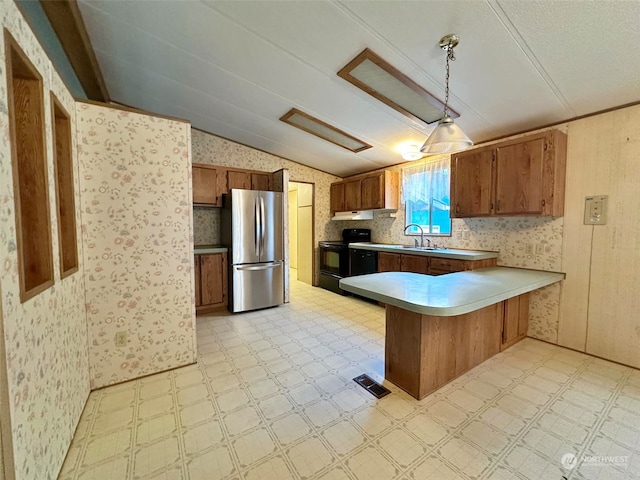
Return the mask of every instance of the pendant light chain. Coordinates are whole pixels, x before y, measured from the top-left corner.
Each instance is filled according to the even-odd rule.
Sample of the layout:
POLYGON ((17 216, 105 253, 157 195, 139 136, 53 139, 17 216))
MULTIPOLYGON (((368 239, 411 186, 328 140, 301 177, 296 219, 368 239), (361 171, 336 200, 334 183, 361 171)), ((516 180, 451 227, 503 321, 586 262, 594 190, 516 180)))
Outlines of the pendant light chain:
POLYGON ((446 46, 444 47, 447 52, 446 63, 445 89, 445 95, 444 116, 448 116, 449 114, 448 102, 449 98, 449 86, 450 68, 449 61, 455 61, 454 48, 451 42, 446 46))

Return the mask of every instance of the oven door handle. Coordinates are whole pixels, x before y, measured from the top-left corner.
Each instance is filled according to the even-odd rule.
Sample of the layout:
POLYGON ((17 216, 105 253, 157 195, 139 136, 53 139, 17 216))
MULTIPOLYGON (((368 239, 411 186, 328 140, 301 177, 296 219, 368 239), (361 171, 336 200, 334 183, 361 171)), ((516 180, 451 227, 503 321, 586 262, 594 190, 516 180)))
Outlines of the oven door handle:
POLYGON ((342 245, 334 246, 324 245, 320 245, 320 248, 329 251, 339 251, 344 250, 344 246, 342 245))

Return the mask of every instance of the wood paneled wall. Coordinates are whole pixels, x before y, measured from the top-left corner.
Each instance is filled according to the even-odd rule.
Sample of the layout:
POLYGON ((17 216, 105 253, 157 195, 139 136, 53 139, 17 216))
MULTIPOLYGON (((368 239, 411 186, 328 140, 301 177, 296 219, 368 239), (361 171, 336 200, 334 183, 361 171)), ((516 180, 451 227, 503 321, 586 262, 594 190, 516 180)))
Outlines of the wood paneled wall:
POLYGON ((563 270, 568 274, 563 288, 559 334, 559 344, 640 368, 640 297, 637 290, 640 280, 640 230, 638 226, 640 215, 640 198, 637 191, 640 184, 640 169, 637 162, 640 157, 640 106, 634 106, 569 123, 569 140, 563 257, 563 270), (583 224, 584 202, 587 195, 609 195, 608 224, 593 226, 583 224))

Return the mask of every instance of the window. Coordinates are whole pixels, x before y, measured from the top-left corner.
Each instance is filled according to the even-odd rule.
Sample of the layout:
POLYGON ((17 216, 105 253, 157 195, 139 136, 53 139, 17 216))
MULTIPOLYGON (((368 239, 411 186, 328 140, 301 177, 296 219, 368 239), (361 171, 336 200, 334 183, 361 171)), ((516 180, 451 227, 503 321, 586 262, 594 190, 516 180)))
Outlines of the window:
MULTIPOLYGON (((451 235, 450 204, 450 161, 447 157, 443 159, 429 160, 414 164, 402 170, 402 200, 405 205, 405 217, 406 225, 413 223, 420 225, 423 229, 425 234, 436 235, 451 235)), ((407 230, 406 234, 419 234, 420 230, 414 226, 407 230)))

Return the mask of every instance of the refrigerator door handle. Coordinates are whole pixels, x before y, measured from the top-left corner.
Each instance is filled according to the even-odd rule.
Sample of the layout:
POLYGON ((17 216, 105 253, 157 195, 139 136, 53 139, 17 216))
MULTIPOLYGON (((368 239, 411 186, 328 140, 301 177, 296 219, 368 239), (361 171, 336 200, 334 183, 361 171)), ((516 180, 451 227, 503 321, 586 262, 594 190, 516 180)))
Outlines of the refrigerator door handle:
POLYGON ((242 266, 235 266, 235 269, 241 271, 255 271, 272 269, 281 267, 282 263, 280 262, 276 262, 276 263, 264 265, 242 266))
POLYGON ((266 227, 265 223, 265 212, 264 199, 262 195, 260 195, 260 201, 261 223, 261 232, 260 245, 261 255, 263 250, 264 252, 265 231, 266 227))
POLYGON ((254 238, 255 252, 257 257, 260 258, 260 250, 261 236, 262 236, 261 232, 261 228, 262 222, 261 224, 260 210, 258 204, 258 199, 256 199, 254 205, 254 238))

